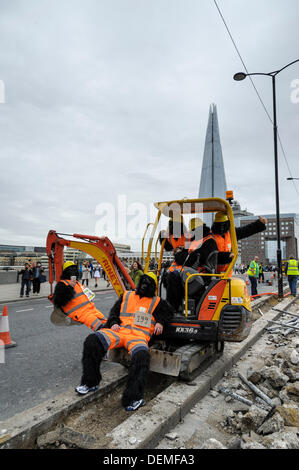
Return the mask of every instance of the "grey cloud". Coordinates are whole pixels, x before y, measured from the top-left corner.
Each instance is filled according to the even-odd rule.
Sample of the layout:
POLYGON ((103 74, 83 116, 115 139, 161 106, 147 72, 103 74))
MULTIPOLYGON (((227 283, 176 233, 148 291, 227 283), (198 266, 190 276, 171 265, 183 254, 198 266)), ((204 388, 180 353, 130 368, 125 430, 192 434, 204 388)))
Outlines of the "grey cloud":
MULTIPOLYGON (((149 204, 154 201, 197 196, 209 106, 214 101, 217 105, 221 139, 228 186, 235 191, 236 198, 252 212, 275 212, 272 127, 259 102, 248 79, 241 83, 233 82, 232 75, 243 68, 212 1, 154 0, 150 2, 133 0, 70 0, 61 2, 57 0, 15 1, 1 3, 0 32, 0 79, 5 80, 7 100, 5 105, 0 105, 1 223, 0 241, 39 240, 41 244, 50 228, 66 232, 94 232, 96 222, 95 207, 102 202, 116 203, 118 194, 126 194, 129 200, 149 204)), ((270 71, 298 57, 298 0, 272 0, 245 2, 238 0, 217 0, 250 71, 270 71)), ((279 75, 277 93, 279 126, 293 175, 299 177, 299 167, 297 155, 299 106, 290 102, 290 84, 292 79, 299 78, 299 64, 279 75)), ((287 212, 297 211, 298 197, 292 185, 286 182, 288 171, 280 151, 280 174, 281 210, 287 212)), ((271 114, 271 82, 265 77, 254 80, 271 114)))

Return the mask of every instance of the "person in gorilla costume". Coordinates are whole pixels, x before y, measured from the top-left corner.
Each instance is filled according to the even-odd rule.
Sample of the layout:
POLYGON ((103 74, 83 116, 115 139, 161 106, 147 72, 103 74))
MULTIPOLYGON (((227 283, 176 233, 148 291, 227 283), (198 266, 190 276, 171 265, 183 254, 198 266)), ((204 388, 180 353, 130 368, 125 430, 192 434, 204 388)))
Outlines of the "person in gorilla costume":
MULTIPOLYGON (((231 263, 231 251, 230 226, 230 222, 225 214, 221 212, 217 212, 215 216, 214 222, 211 228, 211 231, 215 237, 217 245, 219 251, 218 256, 218 272, 222 272, 226 270, 227 265, 231 263)), ((255 234, 266 230, 267 219, 260 216, 257 220, 244 226, 235 228, 237 241, 242 239, 247 238, 255 234)))
POLYGON ((79 274, 77 266, 72 262, 68 261, 63 264, 63 269, 60 281, 56 284, 53 297, 53 302, 56 309, 51 316, 51 320, 55 325, 69 324, 76 322, 82 323, 95 331, 101 328, 106 321, 104 315, 97 309, 92 301, 95 295, 87 288, 82 285, 78 280, 79 274), (71 323, 64 323, 66 319, 71 323))
POLYGON ((152 336, 162 334, 164 327, 172 319, 172 310, 169 304, 155 295, 157 284, 157 277, 152 273, 142 275, 135 291, 125 291, 112 307, 106 325, 101 330, 89 335, 84 342, 82 361, 83 371, 80 386, 76 387, 76 392, 81 395, 97 390, 99 384, 101 380, 100 365, 108 349, 123 347, 127 350, 131 358, 126 386, 122 396, 122 406, 128 411, 134 411, 145 404, 144 397, 144 390, 149 370, 150 358, 148 343, 152 336))
MULTIPOLYGON (((189 231, 185 233, 185 247, 181 246, 177 247, 174 251, 174 262, 177 267, 173 272, 169 271, 165 277, 164 282, 167 293, 167 300, 173 307, 177 311, 181 308, 183 299, 185 294, 185 279, 182 275, 185 268, 189 267, 199 272, 203 272, 212 273, 216 272, 217 256, 218 251, 216 242, 211 234, 210 229, 200 218, 196 217, 190 220, 189 227, 189 231)), ((202 278, 203 285, 199 287, 196 293, 193 297, 196 299, 200 298, 206 286, 210 283, 211 279, 207 276, 202 278)), ((194 278, 192 281, 198 283, 198 278, 194 278)))

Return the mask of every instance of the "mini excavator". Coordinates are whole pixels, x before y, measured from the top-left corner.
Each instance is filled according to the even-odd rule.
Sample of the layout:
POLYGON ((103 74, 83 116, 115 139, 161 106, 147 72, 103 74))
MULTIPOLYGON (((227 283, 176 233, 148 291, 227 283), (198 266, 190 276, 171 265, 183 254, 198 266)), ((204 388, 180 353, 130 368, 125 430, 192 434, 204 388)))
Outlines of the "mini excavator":
MULTIPOLYGON (((162 215, 172 220, 174 216, 203 216, 203 214, 221 212, 226 215, 230 223, 231 249, 231 261, 225 272, 217 273, 198 272, 191 268, 185 269, 183 282, 185 293, 181 308, 175 313, 172 321, 164 330, 162 336, 152 338, 150 345, 151 360, 150 367, 152 371, 181 378, 187 381, 192 380, 206 359, 219 357, 223 351, 225 342, 241 342, 249 336, 252 322, 250 298, 246 284, 242 279, 231 277, 232 270, 238 256, 237 242, 230 196, 227 200, 219 198, 186 199, 155 203, 157 214, 154 222, 147 224, 142 241, 142 257, 145 264, 144 272, 150 272, 153 244, 155 256, 155 272, 159 281, 157 294, 163 299, 165 295, 161 280, 162 263, 165 239, 161 243, 160 252, 158 256, 158 244, 161 239, 158 227, 162 215), (194 297, 197 283, 202 286, 202 276, 209 276, 210 280, 200 298, 194 297), (149 226, 153 226, 148 241, 147 250, 143 249, 149 226)), ((125 290, 134 290, 136 286, 117 255, 115 247, 108 238, 79 234, 67 235, 51 230, 48 234, 46 247, 49 261, 50 302, 53 297, 53 283, 60 280, 64 258, 64 247, 70 247, 85 252, 96 260, 101 265, 117 295, 121 296, 125 290), (71 240, 63 237, 70 236, 71 240)), ((129 360, 127 352, 122 348, 109 351, 108 358, 112 361, 127 365, 129 360)))

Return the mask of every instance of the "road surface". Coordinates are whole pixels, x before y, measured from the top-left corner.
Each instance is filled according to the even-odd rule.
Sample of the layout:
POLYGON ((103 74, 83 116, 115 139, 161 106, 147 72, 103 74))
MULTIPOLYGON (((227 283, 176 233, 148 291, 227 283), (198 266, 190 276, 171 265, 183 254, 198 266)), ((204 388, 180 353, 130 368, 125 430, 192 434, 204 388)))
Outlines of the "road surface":
MULTIPOLYGON (((81 358, 84 340, 92 331, 85 326, 80 324, 68 327, 56 327, 50 321, 50 315, 52 311, 52 306, 47 298, 13 302, 7 304, 11 339, 17 343, 16 347, 4 349, 4 363, 0 363, 0 420, 5 420, 52 397, 63 392, 70 387, 74 387, 80 383, 81 373, 81 358)), ((117 297, 114 291, 96 292, 95 305, 106 317, 117 297)), ((112 366, 104 360, 102 371, 112 366)), ((1 312, 4 304, 0 304, 1 312)))

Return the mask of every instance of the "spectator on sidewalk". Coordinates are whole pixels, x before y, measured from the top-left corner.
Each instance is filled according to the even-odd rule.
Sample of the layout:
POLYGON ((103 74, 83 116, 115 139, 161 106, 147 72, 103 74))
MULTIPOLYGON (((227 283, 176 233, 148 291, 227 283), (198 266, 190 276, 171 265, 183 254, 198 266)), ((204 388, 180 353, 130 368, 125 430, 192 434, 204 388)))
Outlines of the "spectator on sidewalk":
POLYGON ((100 268, 99 264, 97 264, 94 269, 94 275, 95 283, 95 287, 98 287, 98 283, 101 276, 100 269, 100 268))
POLYGON ((82 273, 83 267, 82 263, 80 263, 79 268, 79 280, 83 279, 82 278, 82 273))
POLYGON ((35 263, 35 261, 32 265, 32 277, 33 293, 38 295, 40 292, 40 283, 41 285, 40 277, 44 270, 43 269, 40 263, 35 263))
POLYGON ((136 261, 134 261, 132 265, 131 270, 129 273, 136 287, 138 284, 140 279, 143 274, 143 270, 141 264, 136 261))
POLYGON ((29 297, 32 274, 32 269, 31 271, 30 267, 29 263, 25 263, 24 269, 20 271, 19 271, 18 275, 19 273, 22 277, 21 280, 21 284, 20 297, 23 297, 24 293, 24 289, 26 285, 26 297, 29 297))
POLYGON ((82 268, 82 285, 84 285, 84 281, 86 282, 86 286, 88 286, 89 281, 90 277, 90 273, 91 267, 90 269, 89 263, 87 260, 84 264, 84 266, 82 268))

